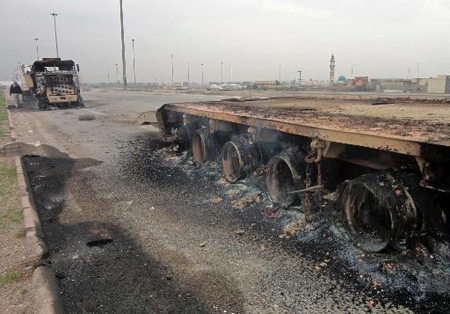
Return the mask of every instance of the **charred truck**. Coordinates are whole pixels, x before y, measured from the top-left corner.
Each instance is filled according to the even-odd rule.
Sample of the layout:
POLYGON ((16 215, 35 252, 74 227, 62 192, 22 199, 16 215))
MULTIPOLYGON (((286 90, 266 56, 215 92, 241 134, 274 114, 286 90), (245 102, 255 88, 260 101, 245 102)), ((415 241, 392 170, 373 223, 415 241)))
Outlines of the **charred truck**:
POLYGON ((324 210, 324 203, 334 202, 333 211, 338 215, 355 245, 368 252, 405 251, 421 243, 433 250, 433 244, 448 243, 450 195, 450 99, 433 100, 404 98, 378 99, 374 96, 339 96, 334 98, 329 95, 286 98, 255 99, 243 100, 235 99, 215 102, 168 104, 163 106, 156 112, 144 112, 137 119, 139 124, 150 124, 158 127, 165 138, 175 140, 190 151, 195 162, 199 164, 215 160, 219 161, 224 177, 232 184, 243 179, 259 167, 263 169, 266 192, 270 200, 280 208, 299 210, 304 212, 305 219, 324 210))
POLYGON ((39 110, 45 110, 51 107, 80 107, 84 106, 83 100, 80 93, 80 88, 78 76, 79 68, 72 60, 62 60, 59 58, 44 58, 40 61, 34 62, 32 66, 22 66, 23 84, 23 97, 24 103, 31 103, 36 104, 39 110))

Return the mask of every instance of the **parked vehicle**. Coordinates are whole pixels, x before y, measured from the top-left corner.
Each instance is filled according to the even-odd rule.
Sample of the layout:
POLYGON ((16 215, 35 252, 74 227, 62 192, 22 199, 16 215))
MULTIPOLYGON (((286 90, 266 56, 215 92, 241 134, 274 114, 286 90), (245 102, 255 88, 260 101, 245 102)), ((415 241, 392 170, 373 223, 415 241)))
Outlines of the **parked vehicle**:
POLYGON ((65 107, 83 107, 84 105, 80 90, 80 86, 78 77, 79 67, 71 60, 62 60, 59 58, 44 58, 40 61, 35 61, 32 66, 22 66, 23 86, 23 99, 24 103, 32 103, 40 110, 45 110, 54 107, 60 108, 65 107))

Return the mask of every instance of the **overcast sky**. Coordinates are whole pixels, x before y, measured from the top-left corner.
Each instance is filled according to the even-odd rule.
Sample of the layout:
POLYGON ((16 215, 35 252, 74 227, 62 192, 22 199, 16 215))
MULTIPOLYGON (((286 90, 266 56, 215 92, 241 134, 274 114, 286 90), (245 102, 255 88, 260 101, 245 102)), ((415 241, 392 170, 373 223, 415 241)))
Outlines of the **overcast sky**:
MULTIPOLYGON (((126 47, 128 78, 132 79, 131 39, 136 37, 137 81, 170 81, 171 74, 170 55, 175 55, 175 81, 184 81, 187 76, 187 61, 191 63, 191 81, 201 81, 200 63, 204 63, 205 81, 220 80, 220 61, 224 62, 224 77, 228 80, 231 64, 233 68, 233 80, 272 80, 278 78, 278 65, 281 64, 282 80, 293 79, 297 70, 302 70, 304 79, 328 79, 328 63, 332 52, 336 57, 336 73, 349 76, 354 64, 354 75, 368 75, 372 77, 406 77, 410 67, 410 76, 416 76, 418 63, 420 76, 433 76, 439 74, 450 74, 450 0, 254 0, 124 0, 126 47)), ((34 37, 39 37, 40 56, 55 57, 52 11, 59 14, 57 19, 60 54, 61 58, 74 59, 81 66, 83 82, 107 81, 107 71, 115 79, 115 63, 121 64, 119 8, 119 0, 14 0, 1 0, 0 33, 2 40, 0 52, 0 79, 10 79, 15 65, 19 62, 30 64, 36 57, 34 37)))

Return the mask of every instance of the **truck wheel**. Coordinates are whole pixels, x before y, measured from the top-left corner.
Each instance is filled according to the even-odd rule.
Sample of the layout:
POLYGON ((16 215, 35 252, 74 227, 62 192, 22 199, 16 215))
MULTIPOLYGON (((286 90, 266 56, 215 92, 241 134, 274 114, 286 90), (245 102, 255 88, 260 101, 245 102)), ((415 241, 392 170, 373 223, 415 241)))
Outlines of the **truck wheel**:
POLYGON ((222 149, 222 167, 226 180, 232 183, 244 178, 261 164, 262 159, 260 150, 257 144, 251 142, 245 137, 241 137, 235 140, 226 142, 222 149))
POLYGON ((415 233, 421 225, 420 216, 417 206, 410 194, 409 188, 405 186, 403 181, 388 173, 375 173, 361 176, 353 180, 345 182, 340 189, 339 202, 343 215, 344 225, 349 236, 358 247, 368 252, 379 252, 391 247, 398 251, 403 251, 409 248, 415 241, 415 233))
POLYGON ((81 108, 85 107, 83 98, 81 97, 83 96, 79 96, 78 99, 77 106, 81 108))
POLYGON ((40 100, 38 100, 38 110, 43 111, 47 110, 48 109, 48 105, 46 101, 40 100))
POLYGON ((216 149, 213 137, 210 133, 202 129, 201 130, 197 130, 192 139, 191 146, 194 161, 199 164, 201 164, 213 159, 215 154, 216 149))
POLYGON ((298 148, 294 147, 285 150, 278 155, 271 158, 268 164, 266 174, 266 182, 270 200, 285 208, 302 202, 302 196, 299 194, 288 194, 288 193, 296 190, 305 189, 305 184, 304 182, 306 170, 306 165, 304 161, 304 156, 298 148))

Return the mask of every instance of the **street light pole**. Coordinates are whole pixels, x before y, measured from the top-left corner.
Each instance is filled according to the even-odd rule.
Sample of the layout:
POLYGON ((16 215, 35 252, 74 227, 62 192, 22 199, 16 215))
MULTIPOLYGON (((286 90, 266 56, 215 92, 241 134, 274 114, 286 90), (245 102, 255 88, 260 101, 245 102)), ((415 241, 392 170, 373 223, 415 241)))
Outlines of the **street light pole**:
POLYGON ((203 66, 203 62, 201 65, 201 72, 202 86, 203 88, 204 82, 204 75, 203 66))
POLYGON ((223 66, 224 62, 222 60, 221 65, 221 84, 223 84, 223 66))
POLYGON ((18 62, 17 73, 17 81, 21 81, 21 62, 18 62))
POLYGON ((56 16, 58 16, 58 14, 56 13, 51 13, 52 17, 53 15, 54 23, 54 33, 55 37, 56 51, 56 55, 58 59, 59 57, 58 40, 57 37, 57 31, 56 16))
POLYGON ((279 64, 279 74, 278 72, 279 76, 279 80, 278 80, 281 85, 281 64, 279 64))
POLYGON ((36 42, 36 47, 37 59, 39 62, 39 38, 34 38, 34 39, 36 42))
POLYGON ((190 86, 190 63, 188 60, 187 65, 187 78, 188 86, 190 86))
POLYGON ((135 39, 132 39, 132 45, 133 61, 133 69, 134 81, 134 85, 136 85, 136 68, 135 51, 135 39))
POLYGON ((171 82, 173 86, 174 82, 174 66, 173 59, 174 61, 174 56, 175 55, 171 54, 171 82))
POLYGON ((123 21, 123 7, 122 0, 120 0, 120 13, 121 31, 122 51, 122 55, 123 75, 123 79, 124 87, 128 86, 127 85, 126 63, 125 46, 124 24, 123 21))

